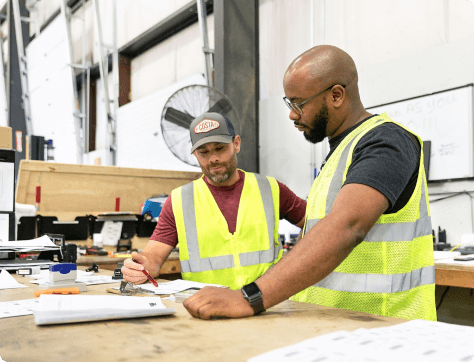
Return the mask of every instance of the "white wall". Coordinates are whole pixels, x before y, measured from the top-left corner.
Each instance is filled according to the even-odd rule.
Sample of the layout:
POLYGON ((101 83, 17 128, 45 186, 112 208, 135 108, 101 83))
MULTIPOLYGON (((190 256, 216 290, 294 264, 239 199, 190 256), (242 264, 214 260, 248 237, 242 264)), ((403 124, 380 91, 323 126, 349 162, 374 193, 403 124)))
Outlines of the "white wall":
MULTIPOLYGON (((299 7, 294 6, 295 2, 290 0, 260 0, 260 88, 261 93, 260 110, 260 164, 265 173, 275 176, 303 197, 308 194, 301 191, 310 181, 309 176, 314 165, 318 167, 327 152, 326 145, 308 146, 302 135, 292 127, 284 107, 277 106, 283 96, 282 78, 288 64, 298 55, 313 45, 330 44, 342 48, 354 58, 359 71, 359 84, 362 100, 366 107, 378 105, 460 86, 474 82, 474 5, 469 0, 387 0, 383 1, 371 0, 348 1, 344 0, 314 0, 298 1, 299 7), (277 161, 291 157, 296 164, 284 161, 284 167, 277 161), (269 122, 272 124, 272 137, 267 132, 269 122), (280 147, 286 143, 288 148, 280 147)), ((431 208, 434 230, 439 226, 447 231, 448 242, 456 243, 463 233, 473 233, 472 208, 469 197, 462 195, 433 203, 431 208)), ((433 200, 447 194, 436 195, 442 185, 429 185, 433 200)), ((462 188, 468 191, 474 191, 474 182, 464 182, 462 188)), ((454 182, 444 192, 451 194, 454 182)))
POLYGON ((28 61, 28 75, 33 135, 43 136, 47 139, 53 139, 55 161, 63 163, 78 163, 77 142, 75 128, 73 90, 71 71, 67 63, 67 50, 65 38, 64 23, 62 18, 56 18, 41 34, 32 41, 26 49, 28 61))
MULTIPOLYGON (((172 85, 141 98, 137 101, 132 102, 120 107, 118 114, 117 131, 117 166, 126 167, 133 167, 153 169, 201 172, 200 167, 192 166, 180 160, 168 147, 164 139, 163 130, 161 126, 162 114, 165 105, 169 98, 178 90, 188 85, 205 84, 205 80, 202 74, 196 74, 172 85)), ((191 153, 191 146, 184 145, 181 149, 183 156, 188 156, 187 162, 195 160, 191 153)), ((182 134, 189 137, 189 131, 183 129, 182 134)))
MULTIPOLYGON (((190 0, 115 0, 117 8, 117 44, 119 48, 126 44, 152 27, 188 3, 190 0)), ((85 50, 86 58, 90 60, 93 65, 98 62, 97 44, 97 39, 93 14, 93 5, 91 0, 86 0, 85 5, 85 34, 86 32, 85 50)), ((113 14, 112 10, 113 0, 98 0, 100 18, 103 34, 104 43, 112 45, 113 37, 113 14)), ((38 19, 39 26, 43 25, 60 7, 61 0, 37 1, 30 15, 32 19, 38 19)), ((72 37, 74 52, 74 58, 75 62, 79 62, 82 56, 83 36, 83 21, 78 18, 73 18, 71 22, 73 36, 72 37)), ((74 15, 83 17, 83 9, 79 9, 74 15)), ((30 34, 34 34, 36 25, 32 24, 30 27, 30 34)))
MULTIPOLYGON (((195 24, 185 29, 132 60, 131 65, 131 85, 132 101, 137 100, 154 92, 181 81, 198 73, 205 74, 205 61, 204 54, 202 50, 202 38, 200 32, 198 23, 195 24)), ((207 17, 209 48, 214 49, 214 15, 212 14, 207 17)))
MULTIPOLYGON (((55 74, 61 69, 61 82, 69 81, 69 68, 65 66, 65 58, 64 43, 59 47, 55 45, 64 40, 66 35, 63 21, 61 14, 35 39, 29 47, 30 82, 32 86, 32 116, 36 135, 43 135, 48 138, 53 138, 56 145, 57 162, 75 163, 75 139, 70 139, 71 131, 69 121, 55 124, 53 118, 60 116, 69 117, 69 109, 72 105, 72 88, 65 91, 63 83, 54 85, 55 92, 45 86, 52 83, 51 71, 55 74), (35 46, 39 42, 50 45, 57 56, 47 58, 42 52, 42 46, 35 46), (60 146, 61 140, 66 140, 65 145, 69 145, 68 151, 64 152, 60 146), (58 112, 58 106, 64 107, 58 112)), ((179 83, 193 75, 205 72, 204 55, 202 51, 202 41, 197 23, 134 59, 131 64, 132 70, 131 87, 134 101, 179 83)), ((123 46, 187 4, 189 0, 170 1, 164 0, 116 0, 117 8, 117 47, 123 46)), ((74 63, 81 63, 83 54, 88 62, 94 64, 98 61, 97 38, 93 14, 93 1, 87 1, 83 9, 78 10, 75 15, 86 19, 73 18, 71 21, 74 63)), ((97 81, 97 117, 96 150, 89 155, 85 155, 83 162, 92 164, 99 158, 102 165, 110 165, 110 160, 106 157, 107 139, 107 118, 102 83, 97 81)), ((112 44, 113 26, 112 0, 98 0, 104 44, 112 44)), ((30 17, 38 19, 41 26, 60 6, 60 0, 38 1, 30 17)), ((208 20, 210 47, 214 46, 213 15, 209 15, 208 20)), ((111 73, 108 78, 109 95, 112 96, 113 77, 111 73)), ((30 34, 34 34, 35 26, 31 25, 30 34)))

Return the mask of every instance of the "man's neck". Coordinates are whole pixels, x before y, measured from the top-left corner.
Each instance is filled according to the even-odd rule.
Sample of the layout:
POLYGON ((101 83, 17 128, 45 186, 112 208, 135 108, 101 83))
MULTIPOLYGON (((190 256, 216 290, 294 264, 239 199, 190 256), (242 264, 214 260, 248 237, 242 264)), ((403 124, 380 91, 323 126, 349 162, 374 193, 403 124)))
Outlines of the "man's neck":
POLYGON ((357 111, 353 112, 349 112, 349 116, 344 120, 340 127, 335 134, 327 138, 331 139, 338 136, 338 135, 342 133, 348 129, 361 122, 365 119, 372 116, 372 114, 368 112, 363 108, 362 108, 357 111))

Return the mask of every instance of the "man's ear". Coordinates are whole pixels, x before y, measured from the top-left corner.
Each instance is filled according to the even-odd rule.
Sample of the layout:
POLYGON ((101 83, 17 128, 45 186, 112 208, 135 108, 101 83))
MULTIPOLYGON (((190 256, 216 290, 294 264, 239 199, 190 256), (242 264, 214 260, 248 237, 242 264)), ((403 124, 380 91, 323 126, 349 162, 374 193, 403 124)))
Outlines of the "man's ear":
POLYGON ((346 97, 346 93, 345 88, 340 85, 336 85, 332 88, 331 93, 331 100, 334 107, 337 108, 341 107, 346 97))
POLYGON ((241 140, 240 136, 239 135, 235 136, 235 137, 233 141, 236 152, 238 153, 240 152, 241 140))

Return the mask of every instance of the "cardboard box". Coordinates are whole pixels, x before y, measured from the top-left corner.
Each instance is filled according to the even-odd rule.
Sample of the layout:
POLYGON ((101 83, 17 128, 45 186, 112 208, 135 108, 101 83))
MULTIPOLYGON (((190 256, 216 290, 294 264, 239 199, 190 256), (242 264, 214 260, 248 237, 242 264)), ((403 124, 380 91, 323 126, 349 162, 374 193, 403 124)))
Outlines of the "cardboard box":
POLYGON ((11 127, 0 127, 0 149, 12 149, 12 131, 11 127))

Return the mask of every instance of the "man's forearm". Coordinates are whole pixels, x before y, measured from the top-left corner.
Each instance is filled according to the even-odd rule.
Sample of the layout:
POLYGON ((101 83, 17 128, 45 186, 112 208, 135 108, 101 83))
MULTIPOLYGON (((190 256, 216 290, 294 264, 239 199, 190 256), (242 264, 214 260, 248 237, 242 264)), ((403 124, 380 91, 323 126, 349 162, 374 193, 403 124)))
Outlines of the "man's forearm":
POLYGON ((163 243, 158 241, 150 240, 146 246, 140 254, 144 255, 148 260, 150 264, 150 270, 147 271, 155 278, 159 275, 159 272, 161 267, 168 257, 173 248, 172 246, 163 243))
POLYGON ((357 244, 366 235, 353 228, 337 225, 339 221, 329 215, 327 217, 319 221, 298 243, 288 254, 259 279, 257 283, 263 294, 264 306, 268 308, 279 303, 300 291, 320 281, 332 272, 350 253, 357 244))

